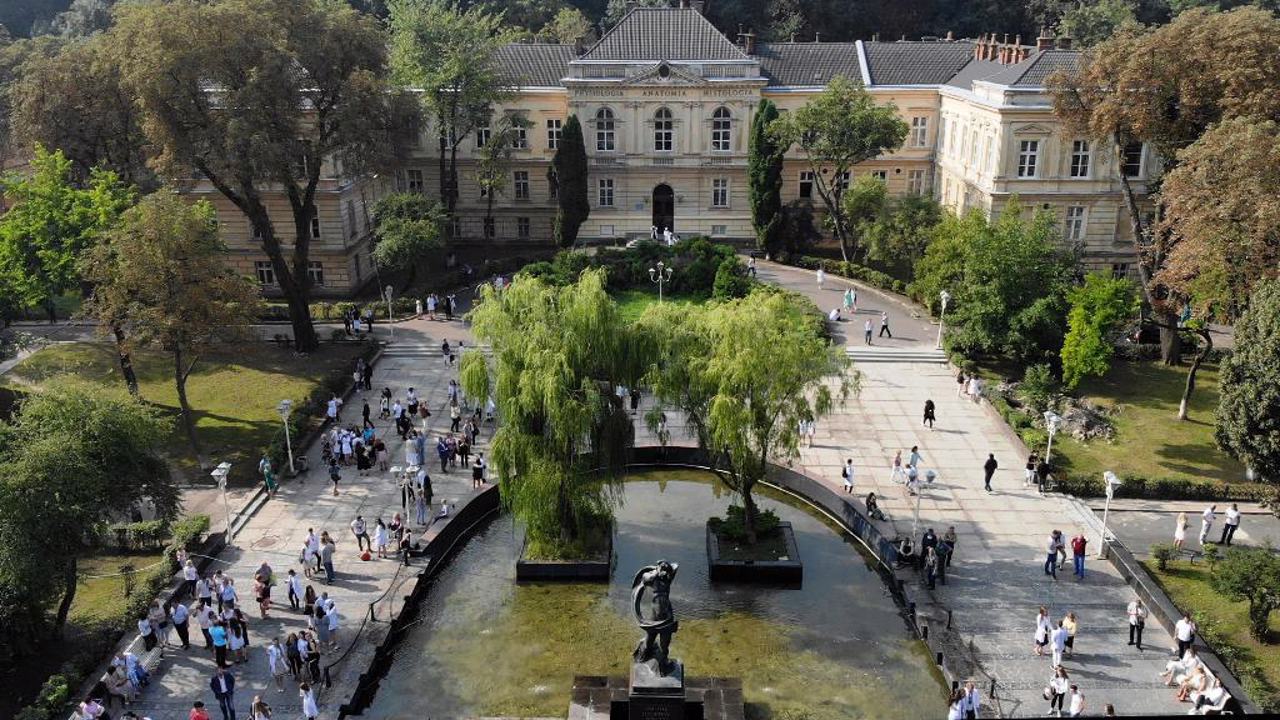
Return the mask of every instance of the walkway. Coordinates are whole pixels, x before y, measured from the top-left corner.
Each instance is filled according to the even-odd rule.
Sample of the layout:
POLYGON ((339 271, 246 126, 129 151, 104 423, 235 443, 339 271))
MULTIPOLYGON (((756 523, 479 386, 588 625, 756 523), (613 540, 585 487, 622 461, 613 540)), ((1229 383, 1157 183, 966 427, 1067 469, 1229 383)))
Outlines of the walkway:
MULTIPOLYGON (((885 361, 856 363, 862 375, 862 393, 819 424, 815 447, 802 449, 799 466, 837 488, 841 484, 840 469, 847 457, 854 460, 859 498, 874 490, 891 519, 889 534, 912 532, 913 503, 902 487, 889 481, 893 452, 919 446, 923 469, 936 469, 939 478, 920 500, 919 532, 930 526, 939 534, 953 524, 960 539, 947 584, 932 593, 938 606, 953 610, 955 627, 974 647, 980 664, 998 681, 1002 712, 1007 716, 1043 715, 1047 705, 1040 695, 1051 674, 1050 660, 1031 653, 1037 607, 1046 605, 1055 621, 1073 610, 1080 620, 1075 656, 1064 664, 1086 696, 1090 714, 1100 714, 1105 703, 1113 703, 1118 713, 1186 712, 1157 678, 1173 641, 1158 625, 1148 624, 1145 652, 1128 646, 1125 607, 1134 594, 1106 561, 1095 560, 1097 535, 1069 500, 1057 495, 1043 496, 1023 486, 1024 448, 1009 435, 995 411, 957 397, 955 379, 945 364, 885 361), (1043 573, 1044 547, 1052 528, 1070 537, 1085 530, 1091 549, 1086 580, 1073 580, 1069 563, 1056 581, 1043 573), (982 489, 983 463, 991 452, 1000 464, 990 495, 982 489), (933 431, 921 424, 924 400, 934 399, 939 421, 933 431)), ((878 334, 880 311, 888 311, 895 339, 872 340, 907 355, 933 346, 937 328, 894 296, 861 287, 856 325, 860 332, 863 318, 872 318, 878 334)), ((825 309, 836 306, 847 282, 828 276, 824 289, 819 291, 812 272, 760 261, 759 278, 802 292, 825 309)), ((850 333, 850 348, 862 345, 861 332, 850 333)))

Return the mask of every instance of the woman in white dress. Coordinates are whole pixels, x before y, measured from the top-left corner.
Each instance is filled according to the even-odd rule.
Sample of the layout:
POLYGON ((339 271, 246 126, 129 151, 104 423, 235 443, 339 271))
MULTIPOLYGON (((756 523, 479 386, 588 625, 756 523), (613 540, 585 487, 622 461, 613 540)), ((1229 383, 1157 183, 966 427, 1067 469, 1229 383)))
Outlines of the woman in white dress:
POLYGON ((288 670, 286 654, 280 643, 279 638, 273 638, 267 648, 267 659, 270 673, 274 680, 278 692, 284 692, 284 678, 285 674, 288 670))
POLYGON ((387 555, 388 539, 388 531, 386 526, 382 520, 378 518, 376 524, 374 534, 374 545, 379 557, 384 559, 387 555))
POLYGON ((1188 523, 1187 513, 1182 512, 1177 515, 1174 537, 1174 546, 1181 550, 1185 542, 1185 536, 1188 523))
POLYGON ((1051 629, 1051 623, 1047 609, 1041 605, 1036 620, 1036 625, 1034 633, 1034 643, 1033 652, 1038 656, 1043 656, 1044 647, 1048 644, 1051 629))
POLYGON ((825 272, 820 266, 816 271, 815 275, 817 284, 819 290, 822 290, 825 280, 825 272))
POLYGON ((302 707, 302 714, 306 720, 316 720, 319 714, 314 692, 308 684, 304 682, 299 686, 299 691, 302 707))

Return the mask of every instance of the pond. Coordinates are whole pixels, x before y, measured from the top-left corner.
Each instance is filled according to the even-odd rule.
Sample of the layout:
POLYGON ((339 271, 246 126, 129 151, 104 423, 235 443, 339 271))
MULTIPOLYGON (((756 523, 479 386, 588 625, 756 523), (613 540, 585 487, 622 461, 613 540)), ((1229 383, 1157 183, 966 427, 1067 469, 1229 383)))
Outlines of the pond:
POLYGON ((789 589, 708 583, 704 528, 707 517, 724 513, 731 496, 709 472, 663 470, 629 474, 617 517, 615 574, 609 584, 515 584, 514 567, 521 543, 518 527, 505 515, 483 524, 436 579, 365 716, 370 718, 493 716, 566 716, 573 675, 625 675, 640 633, 630 615, 630 582, 637 568, 663 558, 681 564, 671 596, 681 626, 672 643, 672 655, 684 662, 687 677, 733 676, 742 678, 749 718, 936 717, 945 706, 944 687, 923 646, 912 639, 891 596, 854 541, 824 516, 799 501, 773 493, 760 493, 759 504, 792 524, 805 567, 803 588, 789 589))

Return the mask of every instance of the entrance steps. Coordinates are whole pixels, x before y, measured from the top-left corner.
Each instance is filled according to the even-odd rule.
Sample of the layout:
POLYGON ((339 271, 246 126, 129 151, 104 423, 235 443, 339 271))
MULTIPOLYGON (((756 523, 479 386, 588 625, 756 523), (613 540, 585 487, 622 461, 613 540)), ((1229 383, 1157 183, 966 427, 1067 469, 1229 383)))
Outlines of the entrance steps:
POLYGON ((924 346, 863 346, 846 346, 846 356, 856 363, 885 363, 889 362, 908 363, 944 364, 948 361, 946 353, 942 350, 924 346))

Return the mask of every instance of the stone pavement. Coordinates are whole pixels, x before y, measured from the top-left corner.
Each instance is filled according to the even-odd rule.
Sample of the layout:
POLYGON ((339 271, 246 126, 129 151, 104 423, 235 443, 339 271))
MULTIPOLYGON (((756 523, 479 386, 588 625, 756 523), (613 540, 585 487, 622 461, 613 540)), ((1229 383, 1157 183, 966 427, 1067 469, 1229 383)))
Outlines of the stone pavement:
MULTIPOLYGON (((280 578, 291 568, 301 569, 297 559, 308 529, 327 530, 337 540, 336 583, 326 586, 320 577, 312 582, 318 592, 328 591, 335 600, 340 614, 339 650, 322 656, 322 667, 334 662, 356 641, 347 656, 332 670, 333 688, 320 695, 322 718, 335 718, 338 706, 347 700, 387 629, 386 620, 392 616, 416 571, 405 571, 395 559, 360 561, 348 524, 359 513, 372 525, 378 516, 389 522, 394 513, 401 510, 399 489, 389 474, 375 471, 361 478, 354 467, 344 468, 338 497, 332 496, 317 444, 308 454, 312 469, 303 482, 291 481, 251 519, 215 565, 235 579, 249 615, 249 661, 231 671, 237 676, 236 707, 244 718, 255 693, 273 706, 276 718, 300 718, 300 703, 295 684, 288 680, 283 695, 271 686, 264 648, 270 638, 305 628, 305 618, 289 609, 286 591, 280 584, 273 591, 274 608, 267 620, 259 619, 252 600, 252 574, 265 559, 280 578), (355 634, 374 603, 378 622, 369 622, 358 641, 355 634)), ((429 433, 448 429, 446 384, 457 373, 440 358, 439 345, 442 338, 470 340, 470 334, 462 324, 421 320, 397 324, 395 349, 375 365, 373 392, 355 394, 341 412, 342 422, 360 424, 360 400, 366 395, 377 414, 377 393, 385 385, 402 398, 410 385, 429 403, 434 415, 426 421, 429 433)), ((218 715, 208 684, 214 664, 196 629, 191 651, 169 650, 135 710, 156 720, 184 719, 194 700, 202 700, 218 715)), ((443 475, 436 464, 432 472, 436 510, 441 502, 464 503, 471 494, 470 472, 458 467, 443 475)), ((403 464, 403 444, 387 421, 377 420, 377 431, 387 439, 392 465, 403 464)), ((485 426, 477 448, 485 450, 494 428, 485 426)), ((386 325, 374 332, 386 333, 386 325)))
MULTIPOLYGON (((1210 503, 1202 501, 1189 502, 1136 500, 1116 500, 1112 502, 1108 522, 1109 529, 1136 557, 1149 558, 1152 543, 1172 543, 1177 514, 1185 511, 1188 517, 1187 548, 1199 552, 1198 537, 1201 513, 1210 503)), ((1280 552, 1280 519, 1266 509, 1255 503, 1238 503, 1242 516, 1241 523, 1233 539, 1233 546, 1262 546, 1268 543, 1280 552)), ((1224 511, 1231 503, 1217 502, 1217 518, 1208 537, 1213 541, 1220 539, 1224 521, 1224 511)), ((1101 499, 1091 499, 1090 504, 1096 515, 1101 516, 1104 510, 1101 499)))

